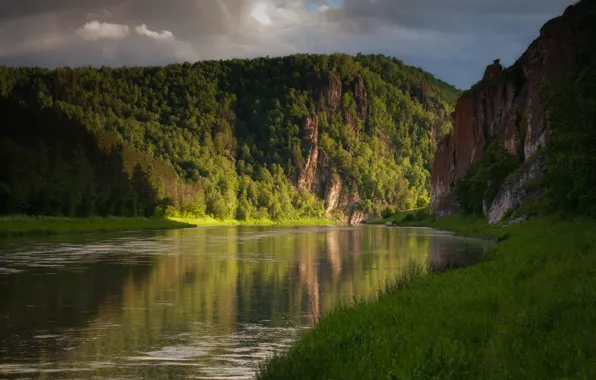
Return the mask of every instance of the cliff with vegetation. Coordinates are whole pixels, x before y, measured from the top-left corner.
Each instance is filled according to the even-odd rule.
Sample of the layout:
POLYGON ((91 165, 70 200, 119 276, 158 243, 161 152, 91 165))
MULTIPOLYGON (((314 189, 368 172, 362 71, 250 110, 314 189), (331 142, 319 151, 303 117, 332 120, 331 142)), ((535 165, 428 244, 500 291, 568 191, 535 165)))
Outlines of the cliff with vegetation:
MULTIPOLYGON (((590 34, 590 17, 593 13, 593 5, 584 1, 567 8, 563 15, 547 22, 540 31, 540 35, 511 67, 504 69, 498 60, 488 66, 482 80, 459 98, 455 111, 452 115, 453 131, 439 142, 433 165, 431 184, 432 191, 431 212, 441 217, 453 213, 457 210, 487 215, 491 223, 500 221, 507 213, 523 204, 544 194, 545 186, 536 186, 548 166, 545 146, 572 130, 560 126, 565 122, 553 114, 564 105, 560 98, 564 84, 579 84, 569 78, 586 69, 588 44, 592 44, 590 34), (553 132, 558 129, 561 133, 555 137, 553 132)), ((575 100, 579 94, 566 93, 575 100)), ((569 121, 570 114, 563 117, 569 121)))
POLYGON ((211 216, 222 219, 334 217, 357 224, 391 204, 405 209, 428 204, 430 197, 430 171, 436 142, 450 130, 449 117, 459 91, 420 70, 383 56, 351 56, 336 54, 189 63, 159 67, 47 69, 0 67, 0 102, 3 118, 0 140, 0 213, 63 215, 136 215, 211 216))
POLYGON ((596 1, 584 0, 568 8, 562 16, 547 23, 538 38, 516 64, 505 70, 496 62, 488 68, 484 80, 461 97, 453 115, 454 131, 442 140, 437 151, 432 174, 432 217, 425 217, 423 212, 396 214, 391 219, 405 226, 422 226, 450 230, 462 235, 493 239, 496 243, 482 261, 473 266, 429 276, 420 276, 413 266, 374 298, 338 308, 322 318, 312 330, 305 333, 290 350, 276 355, 262 366, 257 379, 360 379, 364 378, 439 379, 595 378, 596 374, 593 337, 596 324, 596 190, 596 5, 596 1), (488 224, 486 215, 491 222, 504 219, 508 222, 488 224))

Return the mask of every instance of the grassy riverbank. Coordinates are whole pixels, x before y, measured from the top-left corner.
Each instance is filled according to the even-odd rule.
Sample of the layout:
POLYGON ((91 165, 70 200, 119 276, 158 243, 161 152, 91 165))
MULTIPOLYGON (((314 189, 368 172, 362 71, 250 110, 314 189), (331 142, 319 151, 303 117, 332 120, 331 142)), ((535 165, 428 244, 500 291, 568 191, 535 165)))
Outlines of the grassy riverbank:
POLYGON ((131 218, 119 217, 109 217, 105 218, 99 217, 78 218, 58 217, 26 216, 5 216, 0 218, 0 237, 34 235, 49 235, 117 231, 153 230, 186 228, 195 226, 179 221, 164 219, 131 218))
POLYGON ((493 248, 486 260, 472 267, 406 281, 408 286, 397 286, 373 300, 339 308, 321 320, 315 328, 304 335, 291 350, 267 362, 257 379, 418 379, 441 378, 447 379, 572 378, 585 379, 596 378, 596 222, 587 218, 565 221, 553 216, 544 216, 504 228, 488 225, 484 221, 455 215, 435 222, 429 218, 408 223, 449 229, 467 235, 500 238, 501 242, 493 248))
POLYGON ((2 216, 0 220, 0 237, 39 235, 48 235, 119 231, 158 230, 213 226, 255 225, 274 226, 279 225, 286 226, 335 225, 336 221, 324 219, 306 219, 273 221, 268 219, 243 221, 231 220, 220 220, 213 218, 192 219, 186 218, 153 219, 143 218, 109 217, 104 218, 100 217, 77 218, 32 216, 2 216))
POLYGON ((506 238, 509 230, 501 228, 501 224, 489 225, 484 217, 473 215, 464 215, 458 214, 438 220, 434 217, 429 215, 427 208, 422 210, 414 211, 399 212, 387 218, 370 222, 368 224, 384 225, 387 223, 392 223, 397 226, 420 227, 430 227, 448 231, 456 232, 458 235, 472 237, 487 239, 498 241, 506 238))
POLYGON ((336 225, 340 223, 330 219, 308 218, 299 219, 279 220, 274 221, 269 219, 252 219, 244 221, 234 220, 219 220, 214 218, 206 217, 198 219, 188 218, 171 218, 171 220, 192 225, 201 227, 204 226, 235 226, 239 225, 248 226, 313 226, 336 225))

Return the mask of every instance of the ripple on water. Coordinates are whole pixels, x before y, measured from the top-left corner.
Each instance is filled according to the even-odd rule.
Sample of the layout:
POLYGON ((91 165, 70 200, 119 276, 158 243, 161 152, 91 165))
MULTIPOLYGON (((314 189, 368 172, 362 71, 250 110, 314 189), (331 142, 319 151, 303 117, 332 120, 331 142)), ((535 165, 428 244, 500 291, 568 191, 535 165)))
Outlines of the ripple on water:
MULTIPOLYGON (((409 235, 397 229, 369 228, 370 237, 359 227, 331 228, 225 229, 197 230, 156 237, 141 235, 75 243, 54 242, 0 245, 0 288, 5 282, 14 287, 15 296, 6 305, 22 309, 20 314, 0 315, 3 325, 6 318, 18 328, 19 317, 30 318, 33 326, 27 337, 23 334, 16 348, 0 343, 0 360, 7 361, 33 360, 19 364, 0 365, 0 377, 96 378, 100 379, 172 377, 202 379, 251 379, 258 369, 258 363, 290 347, 298 335, 310 326, 295 326, 317 318, 320 314, 303 305, 306 297, 319 299, 321 304, 333 304, 346 284, 346 295, 356 291, 361 296, 375 276, 363 277, 361 290, 359 280, 364 271, 375 272, 380 279, 400 269, 415 242, 420 253, 428 255, 447 251, 457 255, 468 248, 455 238, 417 239, 422 236, 444 235, 431 230, 415 232, 409 235), (65 276, 68 282, 34 276, 78 271, 90 273, 88 285, 84 275, 65 276), (21 300, 19 291, 30 291, 36 283, 40 289, 49 288, 46 283, 54 283, 54 287, 34 297, 21 300), (56 360, 52 363, 34 364, 39 347, 44 351, 43 361, 56 360), (66 320, 66 326, 53 323, 65 315, 77 318, 76 322, 66 320), (341 274, 330 273, 337 260, 341 274), (301 264, 308 265, 308 270, 298 275, 301 264), (281 235, 286 235, 283 242, 272 241, 281 235), (311 238, 301 240, 304 234, 317 234, 311 238), (345 235, 326 232, 351 231, 345 235), (29 281, 11 281, 9 276, 29 281), (104 285, 105 293, 94 293, 104 285), (121 270, 120 265, 130 266, 130 270, 121 270), (124 272, 126 282, 118 283, 124 272), (56 373, 52 375, 36 375, 43 372, 56 373), (80 310, 73 310, 72 305, 79 305, 80 310), (132 268, 143 264, 149 268, 132 268), (102 280, 94 284, 95 275, 102 280), (102 369, 93 374, 86 371, 102 369)), ((15 327, 10 337, 18 335, 15 327)))

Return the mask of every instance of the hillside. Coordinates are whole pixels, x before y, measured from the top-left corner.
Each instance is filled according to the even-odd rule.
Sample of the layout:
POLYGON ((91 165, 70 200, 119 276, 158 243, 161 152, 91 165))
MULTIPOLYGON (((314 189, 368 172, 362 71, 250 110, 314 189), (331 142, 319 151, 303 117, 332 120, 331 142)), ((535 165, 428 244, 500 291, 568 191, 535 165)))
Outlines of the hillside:
POLYGON ((350 56, 337 54, 190 63, 160 67, 46 69, 0 67, 0 105, 3 118, 0 146, 0 192, 2 213, 85 215, 210 215, 222 219, 336 217, 356 224, 391 204, 403 209, 426 205, 430 200, 430 172, 436 144, 450 129, 449 118, 459 91, 428 74, 385 56, 350 56))

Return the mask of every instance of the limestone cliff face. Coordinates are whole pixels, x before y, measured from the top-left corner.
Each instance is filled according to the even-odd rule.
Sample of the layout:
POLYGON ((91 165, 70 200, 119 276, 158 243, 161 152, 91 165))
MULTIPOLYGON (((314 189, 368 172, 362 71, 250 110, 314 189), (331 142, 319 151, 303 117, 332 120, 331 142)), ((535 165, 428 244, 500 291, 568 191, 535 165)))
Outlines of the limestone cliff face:
MULTIPOLYGON (((471 165, 481 157, 489 141, 501 137, 509 154, 515 155, 523 163, 540 147, 548 143, 550 136, 550 129, 541 93, 541 89, 563 75, 570 67, 573 56, 573 43, 578 32, 579 9, 576 5, 568 7, 563 16, 557 17, 544 25, 539 36, 513 66, 504 70, 498 59, 486 69, 483 80, 466 93, 458 100, 455 111, 452 115, 453 131, 439 142, 434 160, 431 179, 431 212, 439 216, 448 215, 458 209, 453 190, 456 182, 464 177, 471 165)), ((513 205, 517 202, 501 200, 502 204, 513 205)), ((538 175, 539 171, 531 170, 532 175, 538 175)))
MULTIPOLYGON (((363 77, 358 74, 343 82, 339 75, 335 73, 317 73, 311 75, 306 86, 307 92, 316 105, 315 111, 304 120, 301 130, 302 136, 302 154, 303 162, 295 173, 295 184, 298 188, 307 190, 325 201, 325 209, 328 214, 334 214, 339 210, 343 215, 346 222, 353 224, 360 223, 369 218, 375 218, 380 216, 365 213, 357 183, 347 178, 342 178, 337 174, 325 152, 319 145, 322 129, 321 125, 327 125, 339 115, 343 120, 344 125, 351 127, 358 138, 367 132, 366 125, 369 118, 369 112, 370 100, 363 77), (355 112, 343 106, 344 94, 349 93, 355 102, 355 112)), ((446 114, 445 109, 428 83, 421 81, 419 85, 412 88, 408 87, 403 88, 404 94, 409 94, 413 101, 418 101, 426 111, 440 111, 442 116, 446 114)), ((439 120, 439 122, 444 123, 444 117, 439 120)), ((350 155, 354 153, 348 148, 350 155)))
POLYGON ((521 170, 513 175, 504 182, 495 198, 490 205, 485 205, 485 213, 488 217, 489 223, 495 223, 503 219, 507 212, 518 207, 527 201, 542 193, 542 189, 532 189, 528 187, 532 180, 540 175, 546 166, 546 156, 538 156, 527 162, 521 170))
POLYGON ((354 89, 355 99, 357 106, 358 117, 363 121, 366 121, 367 117, 368 103, 368 95, 362 77, 358 76, 354 82, 354 89))
POLYGON ((317 167, 317 162, 319 153, 318 144, 318 138, 319 134, 318 127, 318 115, 309 115, 306 121, 306 125, 303 130, 304 136, 303 140, 307 150, 307 155, 306 162, 303 169, 302 169, 297 182, 297 186, 311 191, 312 184, 317 167))
MULTIPOLYGON (((365 215, 360 205, 360 196, 356 185, 342 180, 330 167, 328 160, 324 152, 320 150, 318 143, 319 139, 319 114, 309 115, 303 128, 303 146, 307 153, 304 165, 299 171, 296 183, 297 187, 310 191, 325 200, 325 208, 327 213, 331 213, 336 210, 342 211, 348 223, 357 224, 365 221, 365 215)), ((329 114, 340 111, 341 102, 343 94, 343 86, 340 78, 335 74, 315 74, 308 92, 319 105, 320 109, 325 111, 329 114)), ((352 89, 357 107, 357 115, 362 123, 366 122, 368 107, 368 95, 362 77, 358 76, 354 80, 352 89)), ((354 125, 352 120, 346 120, 350 124, 354 125)))

